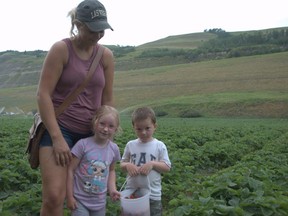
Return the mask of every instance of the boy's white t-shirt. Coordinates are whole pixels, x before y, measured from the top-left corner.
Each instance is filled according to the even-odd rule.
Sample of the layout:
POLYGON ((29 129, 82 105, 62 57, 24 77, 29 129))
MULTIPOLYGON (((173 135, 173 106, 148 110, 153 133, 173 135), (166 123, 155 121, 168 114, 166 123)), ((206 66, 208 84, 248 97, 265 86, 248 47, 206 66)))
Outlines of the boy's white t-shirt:
MULTIPOLYGON (((131 140, 127 143, 122 157, 121 162, 130 162, 136 165, 136 166, 140 166, 148 162, 153 161, 162 161, 167 164, 167 166, 171 167, 171 163, 168 154, 167 148, 165 144, 154 137, 152 141, 146 143, 142 143, 140 139, 131 140)), ((151 189, 150 199, 155 200, 161 200, 161 174, 155 170, 151 170, 149 174, 150 189, 151 189)), ((133 183, 128 180, 127 183, 126 188, 132 187, 133 183)))

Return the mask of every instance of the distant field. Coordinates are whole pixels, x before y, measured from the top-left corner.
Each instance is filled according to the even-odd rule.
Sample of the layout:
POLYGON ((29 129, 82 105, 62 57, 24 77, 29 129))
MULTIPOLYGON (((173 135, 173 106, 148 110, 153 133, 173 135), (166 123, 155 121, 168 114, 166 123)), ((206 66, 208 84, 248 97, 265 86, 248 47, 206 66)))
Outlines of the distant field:
MULTIPOLYGON (((128 112, 137 105, 150 105, 161 111, 166 111, 170 117, 178 116, 180 112, 196 111, 205 116, 250 116, 267 117, 288 117, 288 74, 287 70, 288 66, 288 52, 272 54, 200 62, 196 63, 167 66, 145 69, 120 72, 115 72, 115 99, 117 108, 122 112, 128 112)), ((36 86, 9 89, 0 89, 0 107, 8 107, 17 106, 27 112, 36 108, 35 96, 36 86)))
POLYGON ((183 49, 187 48, 191 49, 192 48, 196 48, 200 46, 203 42, 207 41, 216 37, 216 35, 215 34, 205 33, 191 33, 193 34, 188 34, 172 36, 166 37, 166 38, 151 42, 152 43, 147 43, 146 42, 144 46, 138 46, 139 50, 144 49, 155 48, 155 45, 157 45, 157 48, 168 48, 166 47, 173 48, 178 48, 176 49, 183 48, 183 49))
POLYGON ((281 116, 288 116, 288 74, 287 70, 288 66, 288 52, 274 54, 219 60, 154 68, 147 70, 138 70, 126 72, 116 73, 115 86, 115 98, 117 107, 121 110, 129 110, 130 107, 137 106, 141 104, 147 104, 169 112, 172 116, 184 109, 196 109, 200 112, 207 115, 227 115, 237 114, 244 115, 246 111, 248 116, 257 114, 257 109, 263 113, 268 111, 272 116, 276 116, 281 113, 281 116))

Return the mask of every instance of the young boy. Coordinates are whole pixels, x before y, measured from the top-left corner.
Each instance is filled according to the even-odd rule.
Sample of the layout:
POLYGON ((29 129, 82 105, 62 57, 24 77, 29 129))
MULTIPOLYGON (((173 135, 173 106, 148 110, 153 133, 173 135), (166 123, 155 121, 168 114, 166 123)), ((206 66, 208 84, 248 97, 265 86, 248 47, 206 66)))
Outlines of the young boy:
POLYGON ((121 161, 121 168, 128 173, 129 176, 146 175, 149 179, 151 192, 150 195, 150 215, 155 216, 162 215, 161 192, 161 173, 170 171, 171 164, 166 146, 162 141, 160 141, 153 137, 153 135, 156 129, 156 117, 154 112, 151 108, 147 107, 142 107, 135 110, 132 115, 132 125, 135 132, 138 138, 134 140, 129 141, 126 145, 121 161))

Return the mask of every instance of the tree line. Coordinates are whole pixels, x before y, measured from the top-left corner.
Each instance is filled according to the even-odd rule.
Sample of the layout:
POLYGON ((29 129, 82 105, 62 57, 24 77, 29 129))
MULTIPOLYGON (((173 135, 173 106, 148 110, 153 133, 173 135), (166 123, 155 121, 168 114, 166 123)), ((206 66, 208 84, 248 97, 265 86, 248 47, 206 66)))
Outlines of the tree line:
MULTIPOLYGON (((214 28, 212 29, 205 29, 203 33, 208 33, 215 34, 217 37, 204 42, 197 48, 191 49, 187 48, 183 49, 157 48, 146 49, 139 54, 136 58, 140 59, 149 58, 161 58, 165 57, 176 58, 183 58, 187 62, 192 62, 206 60, 225 58, 237 57, 271 53, 287 51, 288 49, 288 29, 286 28, 257 31, 238 33, 230 33, 220 28, 214 28)), ((132 52, 136 51, 136 46, 107 45, 113 52, 115 58, 118 59, 132 52)), ((8 50, 4 52, 0 52, 0 63, 6 60, 4 54, 8 52, 11 55, 29 55, 38 58, 43 58, 47 53, 46 51, 38 50, 21 53, 17 51, 8 50)))
POLYGON ((139 56, 139 58, 148 58, 155 57, 157 58, 166 56, 173 57, 177 57, 182 56, 190 62, 197 61, 223 58, 227 58, 271 53, 287 51, 288 49, 288 29, 278 29, 263 31, 247 32, 236 34, 229 33, 224 30, 216 28, 216 29, 203 30, 207 33, 212 33, 217 35, 217 37, 205 42, 196 49, 178 49, 158 48, 146 50, 142 52, 139 56))

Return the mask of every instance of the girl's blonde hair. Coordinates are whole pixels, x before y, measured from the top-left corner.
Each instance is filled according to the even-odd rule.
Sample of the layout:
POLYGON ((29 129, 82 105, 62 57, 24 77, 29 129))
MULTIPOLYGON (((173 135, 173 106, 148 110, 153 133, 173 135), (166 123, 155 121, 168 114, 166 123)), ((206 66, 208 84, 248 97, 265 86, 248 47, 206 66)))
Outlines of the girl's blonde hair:
POLYGON ((120 125, 120 116, 118 110, 113 107, 107 105, 103 105, 99 108, 98 108, 92 120, 93 129, 94 131, 94 127, 95 123, 96 122, 103 116, 108 114, 112 114, 115 118, 116 122, 116 134, 122 132, 122 129, 120 125))

